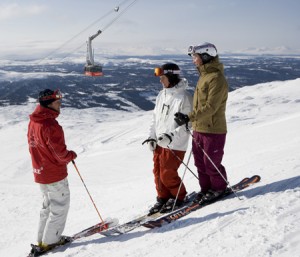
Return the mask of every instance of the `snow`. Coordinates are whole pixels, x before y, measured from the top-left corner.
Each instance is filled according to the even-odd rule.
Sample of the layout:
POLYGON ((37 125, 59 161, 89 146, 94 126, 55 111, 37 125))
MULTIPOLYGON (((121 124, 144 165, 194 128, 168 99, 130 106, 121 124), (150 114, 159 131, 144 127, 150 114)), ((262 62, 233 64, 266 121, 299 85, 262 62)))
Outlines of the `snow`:
MULTIPOLYGON (((68 248, 62 248, 50 256, 86 257, 95 256, 125 257, 172 256, 212 256, 216 257, 249 256, 280 256, 295 257, 300 256, 300 157, 299 151, 300 139, 300 78, 295 80, 260 84, 239 89, 230 93, 227 107, 228 133, 223 164, 227 169, 229 180, 232 185, 244 177, 259 174, 262 178, 260 183, 239 193, 241 200, 233 197, 204 208, 162 228, 151 230, 139 228, 127 234, 111 238, 95 235, 75 242, 68 248)), ((152 112, 126 112, 96 108, 78 110, 65 108, 58 119, 64 130, 68 148, 78 152, 77 166, 103 218, 116 216, 122 223, 145 212, 155 201, 155 191, 152 172, 152 153, 140 143, 146 138, 152 112)), ((1 209, 0 230, 0 256, 26 256, 30 249, 30 243, 34 243, 42 198, 38 186, 34 183, 26 138, 28 117, 35 107, 34 102, 23 106, 11 106, 1 107, 0 120, 1 159, 0 196, 1 209)), ((73 165, 68 164, 71 195, 71 206, 64 234, 70 235, 99 222, 99 218, 73 165)), ((186 171, 184 182, 189 192, 199 189, 198 183, 190 172, 186 171)), ((188 166, 196 173, 192 159, 188 166)), ((179 171, 181 177, 186 170, 183 165, 179 171)), ((186 162, 190 151, 189 147, 185 160, 186 162)))

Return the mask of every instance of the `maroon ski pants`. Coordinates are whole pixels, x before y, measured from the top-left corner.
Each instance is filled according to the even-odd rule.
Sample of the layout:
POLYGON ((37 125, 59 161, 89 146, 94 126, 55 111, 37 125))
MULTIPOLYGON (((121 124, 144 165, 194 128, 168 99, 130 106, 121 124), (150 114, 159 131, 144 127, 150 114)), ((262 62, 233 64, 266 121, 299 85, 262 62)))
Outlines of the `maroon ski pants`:
POLYGON ((178 195, 178 200, 183 200, 187 192, 183 182, 180 188, 181 179, 178 175, 177 171, 185 155, 185 151, 172 150, 164 148, 157 146, 154 152, 153 160, 154 164, 154 168, 153 171, 157 194, 158 197, 167 200, 170 198, 174 198, 178 195))
POLYGON ((202 133, 194 131, 193 134, 192 150, 194 155, 195 165, 197 168, 198 173, 201 192, 206 193, 210 189, 217 191, 225 190, 227 185, 227 184, 212 163, 213 162, 227 181, 227 176, 226 172, 225 167, 221 164, 224 152, 224 148, 226 139, 226 134, 218 134, 202 133), (208 158, 205 154, 206 153, 210 157, 208 158), (204 154, 203 150, 206 152, 204 154))

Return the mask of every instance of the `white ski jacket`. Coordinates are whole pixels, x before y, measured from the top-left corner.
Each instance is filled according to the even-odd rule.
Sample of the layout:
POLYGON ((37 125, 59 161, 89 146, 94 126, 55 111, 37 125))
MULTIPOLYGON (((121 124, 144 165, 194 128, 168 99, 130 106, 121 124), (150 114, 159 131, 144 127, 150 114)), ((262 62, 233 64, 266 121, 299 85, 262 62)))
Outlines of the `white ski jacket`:
POLYGON ((157 140, 160 135, 164 133, 173 134, 172 141, 168 147, 174 150, 186 151, 188 144, 189 137, 189 133, 186 129, 186 125, 178 126, 174 119, 174 114, 178 112, 182 113, 187 114, 192 111, 192 97, 190 93, 185 90, 188 84, 187 80, 184 77, 177 85, 171 88, 165 88, 159 92, 157 97, 152 120, 149 133, 149 137, 157 140))

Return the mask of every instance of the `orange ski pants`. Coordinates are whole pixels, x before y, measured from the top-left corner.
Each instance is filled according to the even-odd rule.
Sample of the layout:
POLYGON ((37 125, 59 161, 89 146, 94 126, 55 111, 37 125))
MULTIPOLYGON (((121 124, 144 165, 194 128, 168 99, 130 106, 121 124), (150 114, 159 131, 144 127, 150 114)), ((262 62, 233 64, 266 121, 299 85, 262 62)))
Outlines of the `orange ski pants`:
POLYGON ((178 200, 183 200, 187 194, 186 189, 183 183, 180 188, 181 179, 178 174, 178 169, 181 163, 184 159, 185 151, 172 150, 164 148, 157 146, 154 152, 153 163, 154 161, 154 169, 153 169, 155 185, 156 185, 157 196, 162 199, 167 200, 170 198, 174 198, 174 200, 177 195, 179 189, 178 200))

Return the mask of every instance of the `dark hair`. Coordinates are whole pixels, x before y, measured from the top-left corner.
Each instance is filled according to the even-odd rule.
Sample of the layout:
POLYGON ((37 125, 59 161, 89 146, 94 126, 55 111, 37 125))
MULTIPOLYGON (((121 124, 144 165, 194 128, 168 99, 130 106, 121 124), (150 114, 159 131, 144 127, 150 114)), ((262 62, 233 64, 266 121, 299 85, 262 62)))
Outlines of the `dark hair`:
POLYGON ((170 70, 170 72, 166 73, 165 75, 168 79, 170 84, 172 87, 176 85, 180 82, 180 75, 178 74, 173 74, 171 71, 180 71, 179 66, 173 63, 167 63, 161 66, 161 67, 164 71, 166 70, 170 70))
POLYGON ((201 59, 203 64, 209 63, 211 61, 216 57, 214 57, 206 53, 202 53, 204 54, 197 54, 199 55, 201 59))

